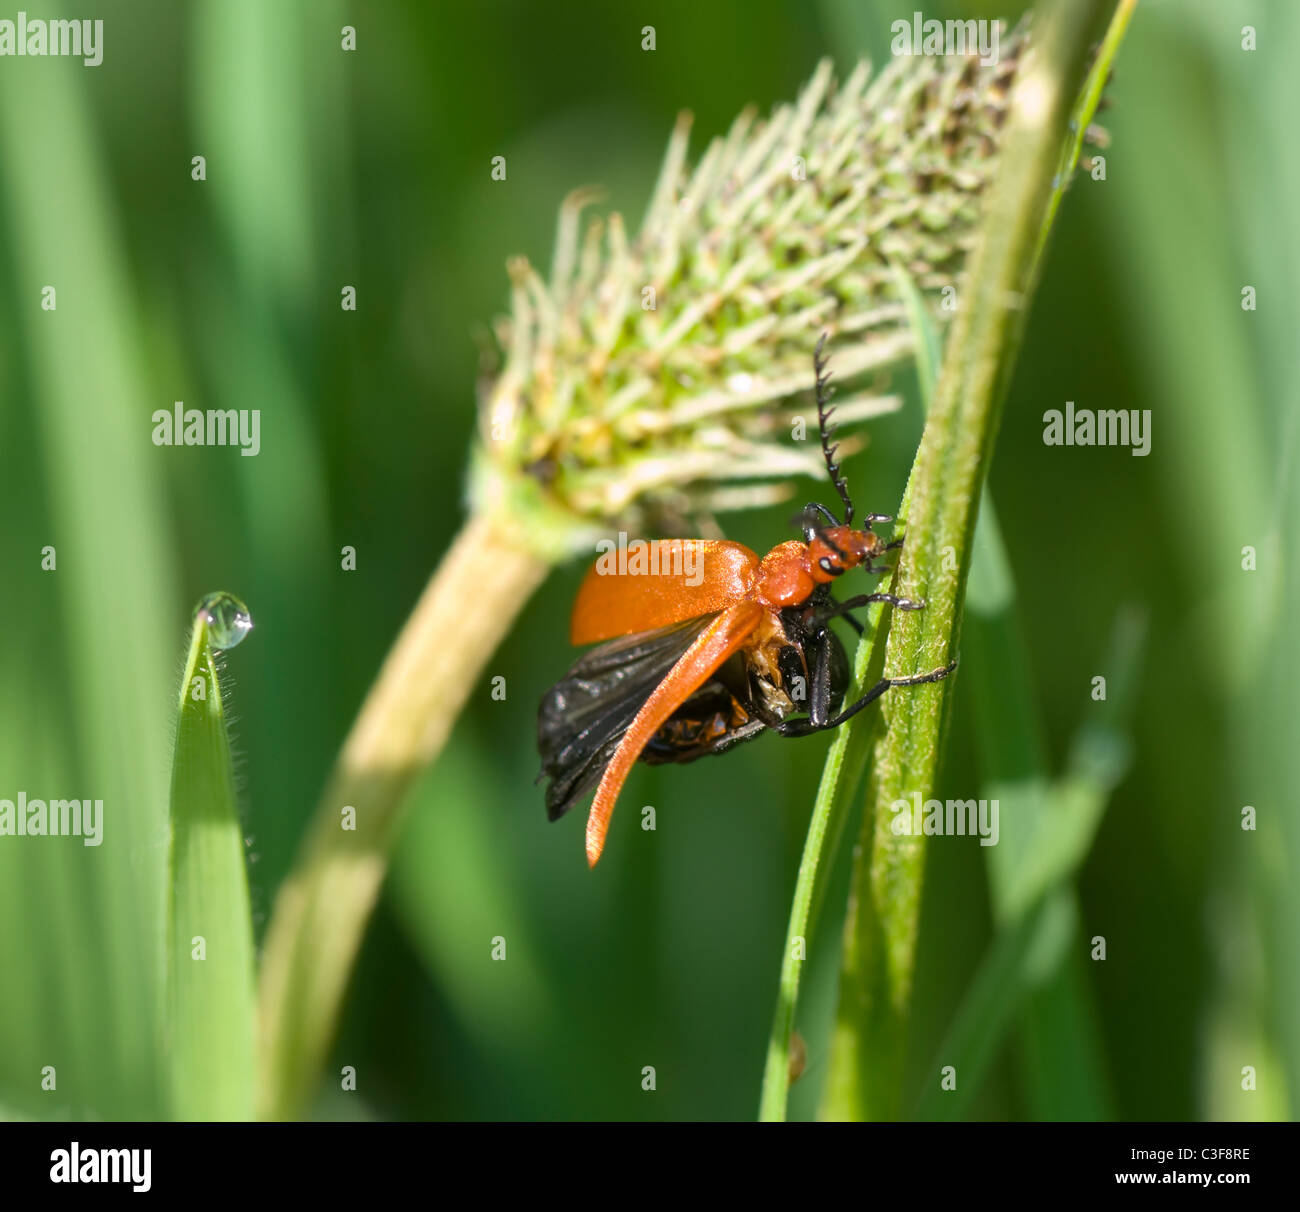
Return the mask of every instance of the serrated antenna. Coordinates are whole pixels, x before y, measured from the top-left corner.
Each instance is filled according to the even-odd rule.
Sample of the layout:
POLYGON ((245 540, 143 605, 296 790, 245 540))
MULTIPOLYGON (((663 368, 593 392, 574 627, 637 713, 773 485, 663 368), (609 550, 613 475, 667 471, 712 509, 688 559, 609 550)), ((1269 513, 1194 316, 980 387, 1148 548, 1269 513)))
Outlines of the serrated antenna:
POLYGON ((840 465, 834 460, 838 447, 829 441, 836 427, 830 422, 835 410, 829 406, 834 391, 828 369, 829 359, 824 350, 828 337, 824 332, 819 339, 814 350, 815 396, 817 404, 821 444, 828 472, 836 491, 844 505, 844 525, 851 525, 854 508, 844 477, 840 473, 840 465))

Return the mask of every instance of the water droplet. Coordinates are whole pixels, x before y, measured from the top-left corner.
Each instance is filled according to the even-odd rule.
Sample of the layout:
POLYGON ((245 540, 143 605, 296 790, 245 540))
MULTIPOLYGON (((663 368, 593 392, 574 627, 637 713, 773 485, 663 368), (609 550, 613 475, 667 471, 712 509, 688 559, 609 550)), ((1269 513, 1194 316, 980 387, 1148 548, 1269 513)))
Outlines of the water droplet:
POLYGON ((203 618, 208 631, 209 642, 214 649, 229 649, 237 646, 253 627, 251 616, 243 602, 232 594, 222 591, 206 595, 197 606, 196 616, 203 618))

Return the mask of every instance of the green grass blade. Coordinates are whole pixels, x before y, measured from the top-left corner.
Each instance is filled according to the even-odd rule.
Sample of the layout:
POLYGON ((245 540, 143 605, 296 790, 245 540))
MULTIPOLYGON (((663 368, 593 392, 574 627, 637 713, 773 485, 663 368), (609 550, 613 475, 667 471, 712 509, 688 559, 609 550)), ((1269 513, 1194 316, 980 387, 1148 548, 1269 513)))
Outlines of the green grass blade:
POLYGON ((909 324, 916 342, 915 364, 921 401, 928 412, 933 396, 934 384, 942 358, 942 343, 939 331, 928 311, 924 297, 912 277, 903 266, 895 264, 894 278, 908 314, 909 324))
MULTIPOLYGON (((864 713, 837 731, 825 763, 797 875, 780 974, 777 1007, 769 1041, 760 1101, 759 1120, 769 1122, 785 1120, 790 1080, 790 1048, 800 984, 809 945, 847 818, 846 799, 858 784, 879 723, 875 713, 864 713)), ((895 266, 895 277, 915 339, 915 361, 922 404, 928 410, 941 353, 941 339, 921 293, 904 267, 895 266)), ((858 697, 879 678, 884 661, 875 644, 884 607, 877 603, 865 614, 863 635, 855 656, 854 677, 845 697, 846 703, 858 697)))
MULTIPOLYGON (((953 658, 979 500, 996 436, 1001 406, 1041 259, 1042 233, 1058 200, 1068 122, 1078 120, 1077 98, 1082 97, 1092 31, 1109 5, 1096 1, 1050 5, 1032 56, 1015 86, 1004 153, 949 342, 904 514, 908 542, 895 579, 898 594, 928 601, 928 609, 897 617, 889 634, 888 672, 899 675, 935 669, 953 658)), ((826 1111, 835 1120, 891 1117, 900 1111, 901 1079, 924 865, 924 838, 891 834, 889 804, 918 792, 928 797, 936 779, 944 708, 952 678, 887 697, 882 710, 887 727, 876 747, 846 935, 840 1005, 826 1111)))
POLYGON ((7 739, 0 756, 0 782, 10 788, 68 788, 58 794, 103 800, 102 845, 44 848, 37 854, 0 844, 0 880, 7 900, 0 921, 0 1041, 0 1076, 15 1083, 19 1106, 47 1115, 55 1097, 62 1114, 107 1119, 155 1118, 161 1111, 157 1040, 161 1020, 167 724, 166 691, 174 674, 163 646, 175 572, 159 451, 147 439, 154 394, 133 278, 137 265, 122 236, 115 169, 103 138, 103 97, 81 71, 51 71, 44 57, 4 58, 0 78, 0 212, 3 216, 5 310, 0 325, 0 426, 4 432, 4 601, 0 614, 8 654, 0 666, 1 724, 7 739), (57 548, 57 571, 42 572, 30 556, 47 543, 57 548), (32 1076, 48 1063, 58 1071, 57 1093, 45 1094, 32 1076), (41 308, 42 292, 54 287, 53 311, 41 308))
POLYGON ((217 626, 201 610, 197 616, 181 690, 171 790, 170 918, 168 944, 169 1046, 174 1117, 187 1120, 249 1120, 253 1107, 254 957, 247 873, 217 661, 211 637, 217 626))

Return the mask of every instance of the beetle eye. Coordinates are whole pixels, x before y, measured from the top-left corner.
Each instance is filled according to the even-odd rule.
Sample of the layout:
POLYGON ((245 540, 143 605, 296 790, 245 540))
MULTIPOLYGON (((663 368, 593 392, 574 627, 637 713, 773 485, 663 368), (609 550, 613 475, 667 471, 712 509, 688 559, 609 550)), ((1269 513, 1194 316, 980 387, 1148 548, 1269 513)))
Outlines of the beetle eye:
POLYGON ((824 556, 819 559, 819 566, 828 574, 834 573, 836 569, 830 556, 824 556))

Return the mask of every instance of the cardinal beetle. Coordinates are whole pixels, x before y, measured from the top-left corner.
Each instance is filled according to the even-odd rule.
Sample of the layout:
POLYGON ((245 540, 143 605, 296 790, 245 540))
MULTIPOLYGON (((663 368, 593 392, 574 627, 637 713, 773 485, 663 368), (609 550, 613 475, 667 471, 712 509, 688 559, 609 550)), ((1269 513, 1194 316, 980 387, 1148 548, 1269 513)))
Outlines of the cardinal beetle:
POLYGON ((828 623, 840 616, 861 632, 863 626, 848 612, 876 601, 909 611, 925 605, 878 591, 836 601, 830 583, 853 567, 878 575, 891 569, 874 562, 904 540, 885 543, 870 527, 893 518, 869 514, 862 529, 853 529, 854 506, 831 443, 831 388, 822 335, 814 352, 815 392, 823 456, 832 483, 844 507, 843 523, 821 504, 808 504, 796 520, 805 538, 780 543, 762 558, 736 541, 659 540, 648 543, 649 557, 639 569, 606 570, 598 560, 580 587, 571 618, 571 641, 576 645, 595 644, 544 697, 539 707, 538 740, 549 820, 557 820, 596 784, 586 832, 586 855, 592 867, 600 857, 617 797, 635 762, 680 763, 723 752, 769 729, 791 738, 838 727, 892 687, 939 681, 955 669, 956 662, 928 673, 880 680, 856 701, 840 710, 850 679, 846 651, 828 623))

